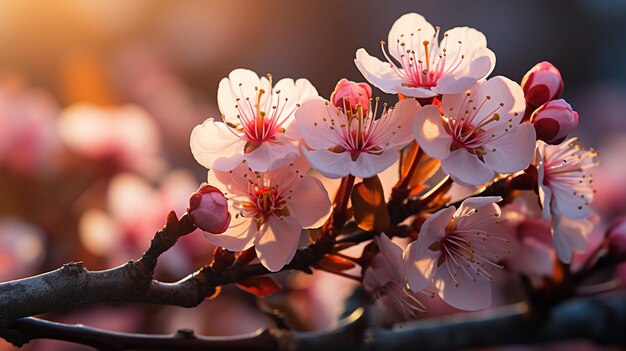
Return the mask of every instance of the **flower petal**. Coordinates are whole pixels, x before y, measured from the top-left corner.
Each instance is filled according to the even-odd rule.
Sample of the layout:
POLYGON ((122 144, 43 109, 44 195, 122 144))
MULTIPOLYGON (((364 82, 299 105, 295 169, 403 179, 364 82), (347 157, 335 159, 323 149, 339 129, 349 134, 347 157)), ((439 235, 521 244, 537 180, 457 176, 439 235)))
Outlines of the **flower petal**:
POLYGON ((355 176, 363 178, 369 178, 374 176, 391 166, 398 158, 398 153, 394 150, 386 150, 379 154, 361 153, 354 162, 350 160, 349 167, 350 173, 355 176))
POLYGON ((406 272, 409 285, 412 291, 419 291, 428 287, 432 281, 434 273, 437 267, 437 261, 441 254, 440 250, 431 250, 429 247, 440 240, 445 236, 445 230, 452 219, 456 208, 452 206, 433 213, 422 225, 418 239, 408 245, 404 253, 404 259, 406 267, 406 272))
POLYGON ((513 173, 525 169, 531 162, 534 154, 536 138, 535 129, 530 123, 525 122, 518 126, 514 126, 511 130, 496 140, 485 145, 486 154, 484 156, 485 163, 491 168, 499 173, 513 173))
POLYGON ((388 110, 388 114, 382 116, 379 120, 375 122, 377 127, 376 132, 377 135, 386 134, 390 136, 385 140, 380 140, 380 146, 387 149, 398 150, 404 147, 414 139, 412 129, 407 127, 412 125, 421 107, 415 99, 406 99, 397 103, 392 110, 388 110), (385 125, 380 128, 381 119, 385 125))
POLYGON ((435 88, 432 89, 435 94, 457 94, 462 93, 471 88, 475 85, 478 79, 471 77, 465 76, 461 76, 457 78, 451 75, 447 75, 442 77, 438 80, 435 88))
POLYGON ((298 246, 302 227, 298 221, 292 217, 285 217, 279 218, 275 216, 270 216, 266 224, 262 227, 261 231, 254 241, 255 249, 258 257, 263 265, 272 272, 277 272, 290 262, 294 256, 298 246))
POLYGON ((299 156, 298 148, 294 145, 288 142, 263 142, 254 150, 244 155, 247 164, 252 170, 260 172, 265 172, 271 169, 277 168, 293 161, 299 156))
POLYGON ((258 75, 253 71, 246 69, 236 69, 231 71, 228 77, 221 80, 218 87, 218 106, 221 113, 225 116, 225 120, 231 122, 238 122, 236 117, 239 113, 238 109, 234 106, 239 105, 238 98, 245 101, 246 97, 251 99, 256 98, 258 91, 254 89, 261 87, 261 81, 258 75))
POLYGON ((413 128, 414 135, 419 145, 425 153, 434 158, 441 159, 445 159, 450 153, 450 147, 452 143, 452 138, 445 130, 442 124, 442 119, 438 107, 431 105, 427 105, 418 112, 413 128))
POLYGON ((243 160, 243 150, 245 141, 234 135, 228 130, 228 126, 221 122, 215 122, 213 118, 209 118, 202 124, 195 127, 192 132, 190 140, 190 147, 196 161, 205 167, 211 169, 216 169, 226 171, 233 169, 243 160))
POLYGON ((391 94, 397 93, 397 87, 402 84, 402 80, 392 68, 389 63, 383 62, 367 53, 366 49, 360 48, 356 53, 355 64, 364 77, 371 83, 386 93, 391 94))
POLYGON ((316 170, 327 178, 335 179, 333 178, 340 178, 350 174, 350 168, 352 161, 349 153, 347 152, 337 153, 322 149, 310 151, 302 149, 302 151, 307 159, 316 170))
MULTIPOLYGON (((257 232, 256 223, 252 218, 246 218, 239 216, 231 216, 231 222, 227 231, 221 234, 212 234, 207 232, 203 232, 205 237, 216 245, 232 251, 242 251, 252 247, 255 236, 257 232)), ((235 213, 234 210, 231 209, 231 213, 235 213)))
POLYGON ((338 109, 324 99, 318 98, 313 98, 304 102, 296 111, 296 121, 300 134, 308 146, 314 149, 325 149, 341 144, 336 135, 329 128, 327 124, 324 120, 338 113, 338 109))
POLYGON ((404 86, 400 81, 394 88, 396 93, 400 93, 404 95, 409 97, 422 98, 430 98, 439 95, 439 93, 432 89, 420 87, 412 87, 404 86))
POLYGON ((291 216, 295 217, 304 228, 316 228, 322 225, 328 218, 332 210, 331 203, 327 191, 321 181, 311 176, 306 176, 296 181, 296 185, 291 189, 291 197, 287 204, 291 216))
POLYGON ((458 149, 451 152, 448 157, 442 160, 441 166, 445 173, 450 175, 454 181, 459 183, 462 185, 481 185, 491 180, 495 172, 477 158, 479 157, 469 153, 466 149, 458 149))
MULTIPOLYGON (((434 279, 435 285, 439 295, 445 302, 454 307, 462 310, 473 311, 484 309, 491 306, 491 283, 484 279, 471 277, 461 269, 455 271, 451 268, 450 270, 443 268, 437 270, 434 279), (449 274, 451 270, 456 273, 454 277, 449 274)), ((453 265, 450 260, 446 260, 443 264, 453 265)))
POLYGON ((588 245, 588 236, 593 229, 593 222, 587 219, 572 219, 557 212, 553 214, 553 238, 556 251, 560 260, 565 263, 570 263, 572 258, 573 252, 581 252, 587 249, 588 245))
POLYGON ((424 40, 433 41, 434 38, 435 30, 431 24, 422 16, 416 13, 407 13, 396 20, 392 26, 388 35, 388 48, 392 56, 397 59, 400 58, 399 48, 401 43, 414 38, 412 37, 417 35, 416 42, 421 44, 424 40))
POLYGON ((441 45, 447 44, 446 49, 447 58, 453 58, 458 54, 463 55, 467 58, 471 59, 471 55, 474 51, 488 47, 487 46, 487 41, 485 35, 476 29, 468 27, 456 27, 445 32, 441 45))
POLYGON ((390 238, 386 234, 382 233, 374 238, 375 241, 379 250, 379 255, 377 259, 381 259, 385 261, 387 270, 386 275, 403 285, 406 284, 405 264, 403 258, 403 254, 402 250, 399 246, 392 242, 390 238))

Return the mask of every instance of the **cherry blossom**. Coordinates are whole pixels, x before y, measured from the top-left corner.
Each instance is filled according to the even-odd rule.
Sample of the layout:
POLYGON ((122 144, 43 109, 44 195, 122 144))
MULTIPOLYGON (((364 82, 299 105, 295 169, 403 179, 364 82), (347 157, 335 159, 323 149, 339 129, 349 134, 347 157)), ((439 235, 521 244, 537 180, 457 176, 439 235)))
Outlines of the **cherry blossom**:
POLYGON ((315 169, 328 178, 339 178, 350 174, 364 178, 369 178, 386 169, 396 161, 398 155, 397 151, 407 145, 413 138, 410 126, 420 108, 419 104, 413 99, 407 99, 399 102, 393 107, 388 108, 384 103, 380 118, 376 118, 379 107, 378 98, 367 114, 360 108, 355 114, 350 110, 346 111, 333 105, 324 99, 314 98, 303 103, 296 113, 296 120, 301 134, 309 149, 304 149, 303 153, 315 169))
POLYGON ((387 63, 369 55, 365 49, 359 49, 356 54, 355 64, 368 81, 386 93, 393 94, 398 93, 417 98, 428 98, 443 94, 461 93, 470 88, 479 80, 489 75, 495 66, 495 55, 487 46, 486 37, 480 32, 470 27, 457 27, 446 32, 439 43, 440 27, 434 27, 416 12, 402 15, 393 25, 388 36, 390 58, 385 49, 385 41, 381 42, 381 47, 387 63))
POLYGON ((193 129, 190 142, 191 150, 196 160, 206 168, 222 171, 232 170, 245 160, 248 167, 255 171, 263 172, 287 164, 299 156, 298 147, 292 142, 299 137, 290 130, 296 109, 302 101, 310 97, 318 96, 316 89, 305 79, 294 80, 286 78, 281 80, 272 87, 272 75, 260 78, 252 71, 245 69, 236 69, 220 82, 218 90, 218 103, 222 116, 223 122, 210 118, 193 129))
POLYGON ((417 298, 416 293, 409 288, 406 274, 406 270, 403 258, 403 252, 401 248, 390 240, 387 235, 381 234, 374 239, 379 251, 374 257, 372 263, 365 271, 363 275, 363 284, 366 290, 373 294, 377 299, 386 296, 394 308, 400 312, 405 319, 413 318, 420 312, 426 312, 424 305, 417 298))
POLYGON ((331 205, 327 191, 319 180, 305 174, 310 166, 301 158, 294 162, 264 173, 256 172, 243 164, 230 171, 209 171, 208 183, 221 190, 229 200, 229 207, 232 217, 228 230, 222 234, 204 234, 210 241, 229 250, 242 251, 254 246, 258 257, 263 265, 271 271, 278 271, 292 259, 299 245, 301 229, 320 227, 330 215, 331 205))
POLYGON ((594 159, 597 153, 585 150, 580 145, 574 145, 578 138, 572 138, 558 145, 549 145, 541 141, 537 141, 537 159, 539 194, 544 220, 552 219, 553 238, 556 250, 561 260, 566 263, 571 262, 572 251, 584 251, 587 246, 587 236, 593 228, 593 221, 589 219, 591 212, 589 205, 593 198, 594 189, 591 171, 597 164, 594 159))
POLYGON ((579 145, 573 145, 578 139, 572 138, 558 145, 549 145, 541 141, 537 141, 538 158, 537 162, 540 199, 543 207, 543 213, 544 219, 548 219, 555 210, 571 218, 576 219, 586 217, 591 213, 589 203, 593 200, 594 189, 591 170, 599 164, 595 160, 597 153, 592 150, 585 150, 579 145))
POLYGON ((479 310, 491 306, 491 286, 492 278, 491 271, 501 267, 498 262, 508 253, 507 245, 508 240, 499 236, 502 228, 499 222, 500 208, 496 203, 503 200, 499 197, 474 197, 464 201, 458 209, 452 206, 436 212, 423 223, 417 240, 409 244, 403 256, 407 265, 407 276, 411 289, 420 290, 429 286, 433 280, 440 297, 451 306, 465 310, 479 310))
POLYGON ((502 76, 498 76, 478 83, 470 90, 462 94, 444 95, 441 102, 441 108, 434 105, 425 106, 419 112, 414 125, 415 138, 425 153, 442 161, 442 168, 455 181, 465 185, 479 185, 491 180, 496 173, 512 173, 525 169, 530 163, 533 157, 535 141, 535 129, 528 123, 520 123, 525 106, 524 95, 518 84, 502 76))

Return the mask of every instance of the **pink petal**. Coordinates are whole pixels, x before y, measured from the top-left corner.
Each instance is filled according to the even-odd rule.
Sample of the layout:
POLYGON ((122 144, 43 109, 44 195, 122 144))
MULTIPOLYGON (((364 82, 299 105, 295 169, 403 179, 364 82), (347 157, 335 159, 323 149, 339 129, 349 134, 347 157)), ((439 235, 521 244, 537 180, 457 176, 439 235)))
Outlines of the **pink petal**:
POLYGON ((256 232, 257 234, 256 222, 251 218, 244 218, 240 216, 232 216, 231 222, 227 231, 222 234, 213 234, 204 232, 205 237, 216 245, 232 251, 242 251, 252 247, 256 232))
POLYGON ((479 113, 476 117, 486 116, 492 111, 498 109, 498 113, 502 116, 499 123, 509 123, 508 119, 513 119, 512 124, 518 124, 522 117, 526 104, 523 91, 519 84, 503 76, 496 76, 484 81, 478 82, 472 89, 472 98, 476 101, 483 101, 488 96, 490 97, 481 110, 484 114, 479 113), (502 102, 503 108, 497 109, 502 102))
POLYGON ((226 195, 233 195, 248 196, 248 188, 249 182, 245 175, 250 172, 249 171, 246 165, 241 163, 231 171, 223 171, 209 170, 207 176, 207 183, 218 188, 226 195))
MULTIPOLYGON (((225 117, 227 121, 234 122, 238 122, 236 117, 239 113, 235 106, 245 102, 245 97, 256 100, 258 92, 254 87, 262 88, 259 76, 253 71, 246 69, 236 69, 229 73, 228 78, 224 78, 220 81, 218 89, 218 106, 220 111, 225 117), (239 97, 241 101, 237 101, 239 97)), ((269 87, 262 87, 266 89, 269 87)))
POLYGON ((297 147, 289 142, 283 141, 285 142, 264 142, 257 148, 253 151, 244 155, 247 164, 253 171, 264 172, 287 164, 298 158, 299 154, 297 147))
POLYGON ((553 214, 553 238, 556 251, 560 260, 565 263, 570 263, 573 252, 581 252, 587 249, 588 245, 588 236, 593 229, 593 222, 586 219, 582 220, 581 219, 575 220, 557 212, 553 214))
POLYGON ((456 78, 450 75, 447 75, 442 77, 438 80, 435 88, 433 88, 433 92, 437 94, 456 94, 463 93, 467 90, 471 88, 477 83, 477 79, 473 77, 464 76, 460 76, 456 78))
POLYGON ((496 59, 495 54, 490 50, 486 48, 477 50, 473 53, 473 57, 472 62, 466 73, 470 77, 475 78, 479 80, 484 78, 488 76, 492 72, 495 67, 496 59))
POLYGON ((403 285, 406 283, 405 264, 403 258, 403 251, 399 246, 392 242, 388 236, 383 233, 375 237, 375 241, 379 249, 379 253, 377 257, 378 260, 384 260, 388 269, 386 274, 403 285))
POLYGON ((516 260, 510 264, 515 265, 516 269, 531 276, 551 276, 554 267, 553 250, 537 239, 531 237, 529 238, 524 238, 520 254, 516 255, 516 260))
POLYGON ((458 149, 451 152, 448 157, 442 160, 441 165, 445 173, 450 175, 454 181, 459 183, 462 185, 481 185, 491 180, 494 175, 494 171, 478 159, 478 157, 468 152, 464 149, 458 149))
POLYGON ((455 57, 460 48, 460 53, 465 55, 467 61, 467 57, 475 51, 487 47, 487 41, 485 35, 476 29, 468 27, 456 27, 445 32, 444 37, 447 35, 447 39, 444 39, 441 44, 443 45, 445 40, 447 40, 447 57, 451 59, 455 57), (457 43, 461 41, 461 46, 457 43))
POLYGON ((374 57, 369 55, 365 49, 362 48, 357 50, 356 55, 355 63, 357 67, 362 74, 369 82, 388 94, 396 94, 398 86, 401 86, 402 80, 391 67, 389 63, 385 63, 374 57))
POLYGON ((256 252, 262 264, 269 270, 273 272, 278 271, 291 261, 294 256, 298 246, 302 227, 298 221, 292 217, 285 217, 279 218, 275 216, 270 216, 267 222, 263 227, 254 242, 256 252))
POLYGON ((326 177, 331 179, 344 177, 350 173, 350 166, 352 162, 350 155, 348 152, 337 153, 322 149, 310 151, 306 150, 302 150, 306 158, 317 171, 326 177))
POLYGON ((352 175, 363 178, 369 178, 383 171, 392 165, 398 159, 398 153, 394 150, 387 150, 378 155, 366 153, 361 153, 355 161, 350 161, 349 168, 352 175))
POLYGON ((498 139, 485 145, 486 154, 484 156, 485 163, 491 168, 500 173, 513 173, 527 168, 533 157, 535 148, 536 136, 534 127, 526 122, 514 127, 498 139))
MULTIPOLYGON (((435 286, 438 291, 440 297, 448 304, 459 309, 469 311, 474 311, 484 309, 490 307, 492 302, 491 291, 491 283, 480 277, 476 278, 468 276, 463 270, 459 268, 455 277, 453 278, 445 267, 441 267, 436 273, 434 278, 435 286)), ((443 263, 446 264, 454 264, 452 263, 443 263)))
MULTIPOLYGON (((377 130, 377 135, 385 134, 389 134, 391 138, 386 141, 386 148, 389 149, 398 150, 404 147, 414 139, 411 127, 418 114, 422 107, 413 99, 405 99, 405 100, 398 102, 395 106, 387 115, 381 118, 386 118, 385 124, 385 128, 377 130)), ((380 120, 375 123, 380 123, 380 120)))
POLYGON ((411 33, 418 37, 414 38, 419 45, 425 40, 432 41, 435 33, 435 30, 431 24, 422 16, 416 13, 407 13, 396 20, 392 26, 388 35, 388 50, 394 58, 399 58, 401 54, 398 51, 398 43, 406 42, 411 40, 411 33))
POLYGON ((428 287, 432 281, 434 273, 437 268, 437 261, 441 254, 440 250, 434 251, 429 248, 432 244, 441 240, 445 234, 445 229, 452 219, 455 209, 454 207, 448 207, 433 214, 422 225, 418 239, 408 245, 404 253, 404 258, 407 277, 411 290, 415 291, 419 291, 428 287))
POLYGON ((321 181, 311 176, 305 176, 297 181, 296 185, 292 188, 291 197, 287 204, 290 215, 296 218, 303 228, 316 228, 322 225, 329 217, 332 209, 330 200, 327 192, 321 181))
POLYGON ((439 93, 432 89, 420 87, 409 87, 402 85, 400 81, 394 88, 396 93, 400 93, 409 97, 424 98, 436 97, 439 93))
POLYGON ((425 153, 434 158, 441 159, 445 159, 450 153, 450 147, 452 143, 452 139, 448 133, 445 130, 442 124, 442 119, 438 107, 431 105, 427 105, 418 112, 413 128, 414 135, 419 145, 424 151, 425 153))
POLYGON ((196 161, 205 167, 211 169, 216 169, 226 171, 233 169, 243 160, 243 150, 245 141, 234 135, 229 131, 227 126, 221 122, 215 122, 213 118, 209 118, 201 125, 196 126, 192 132, 190 140, 190 147, 196 161))
POLYGON ((323 120, 338 114, 338 109, 324 99, 318 98, 313 98, 304 102, 296 112, 296 121, 300 134, 308 146, 314 149, 326 149, 340 144, 339 140, 333 132, 329 129, 327 123, 323 120))

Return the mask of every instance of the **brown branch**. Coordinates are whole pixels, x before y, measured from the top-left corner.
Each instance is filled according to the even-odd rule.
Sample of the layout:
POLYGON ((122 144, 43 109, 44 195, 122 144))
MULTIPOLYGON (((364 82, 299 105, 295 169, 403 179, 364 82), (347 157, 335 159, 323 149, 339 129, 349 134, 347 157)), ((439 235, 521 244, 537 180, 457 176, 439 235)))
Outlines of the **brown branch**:
POLYGON ((18 345, 39 338, 46 338, 71 341, 107 350, 141 349, 230 350, 364 350, 369 351, 382 350, 386 351, 405 350, 435 350, 439 351, 490 347, 504 345, 526 345, 563 340, 588 340, 604 345, 626 346, 626 296, 622 294, 570 300, 554 307, 543 322, 528 318, 526 305, 522 303, 478 313, 460 314, 412 322, 393 329, 372 328, 366 329, 366 320, 362 309, 358 309, 340 322, 334 329, 317 332, 291 332, 283 330, 262 330, 255 333, 233 337, 196 337, 191 330, 183 330, 171 335, 154 335, 115 333, 82 326, 55 323, 32 318, 20 319, 9 325, 7 330, 0 330, 3 336, 18 345))

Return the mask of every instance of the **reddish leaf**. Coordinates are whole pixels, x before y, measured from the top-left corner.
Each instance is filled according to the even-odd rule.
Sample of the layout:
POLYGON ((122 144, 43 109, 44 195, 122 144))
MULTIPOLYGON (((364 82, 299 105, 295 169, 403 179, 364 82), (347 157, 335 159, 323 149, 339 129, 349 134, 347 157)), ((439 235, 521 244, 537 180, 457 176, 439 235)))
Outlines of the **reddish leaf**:
POLYGON ((277 292, 283 288, 276 280, 271 277, 267 276, 253 276, 239 282, 237 286, 241 289, 262 298, 273 294, 277 292))
POLYGON ((326 254, 322 259, 318 261, 317 266, 321 269, 332 272, 339 271, 339 272, 350 269, 355 267, 354 263, 350 261, 340 257, 334 255, 326 254))
POLYGON ((369 231, 384 231, 390 226, 390 220, 384 196, 383 188, 378 176, 365 179, 362 182, 355 185, 351 194, 351 199, 356 223, 361 229, 369 231))

